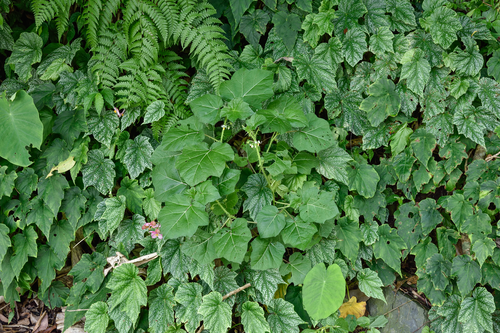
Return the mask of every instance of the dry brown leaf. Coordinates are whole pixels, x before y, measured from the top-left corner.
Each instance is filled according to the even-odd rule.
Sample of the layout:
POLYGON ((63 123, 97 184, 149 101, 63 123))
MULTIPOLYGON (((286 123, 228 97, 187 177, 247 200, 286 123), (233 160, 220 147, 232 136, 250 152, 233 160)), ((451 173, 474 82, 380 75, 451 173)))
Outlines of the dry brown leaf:
POLYGON ((357 318, 358 318, 362 317, 365 313, 366 309, 366 302, 357 302, 357 298, 353 296, 354 297, 351 297, 349 301, 343 304, 342 305, 339 310, 340 312, 340 316, 341 318, 345 318, 349 315, 353 315, 357 318))

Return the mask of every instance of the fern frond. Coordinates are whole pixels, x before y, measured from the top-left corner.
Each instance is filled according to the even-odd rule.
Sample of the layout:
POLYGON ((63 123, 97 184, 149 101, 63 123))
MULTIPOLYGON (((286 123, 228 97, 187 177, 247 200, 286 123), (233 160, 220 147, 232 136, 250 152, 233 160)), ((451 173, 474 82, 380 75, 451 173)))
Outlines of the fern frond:
POLYGON ((102 33, 107 30, 107 29, 112 22, 112 20, 113 16, 117 13, 120 6, 121 0, 107 0, 104 5, 99 17, 99 25, 98 23, 99 34, 102 33))
POLYGON ((44 22, 48 22, 55 18, 56 18, 56 27, 58 34, 59 40, 63 34, 66 30, 69 20, 69 14, 70 8, 77 0, 32 0, 31 7, 35 15, 35 21, 37 28, 44 22))
POLYGON ((169 34, 168 23, 166 18, 159 7, 158 7, 156 3, 149 1, 142 1, 140 8, 143 13, 147 14, 152 21, 153 21, 155 26, 158 30, 159 34, 162 38, 165 46, 169 38, 169 34))
POLYGON ((83 16, 84 20, 87 25, 87 39, 91 47, 93 48, 97 46, 98 38, 99 21, 101 12, 103 7, 101 0, 88 0, 84 8, 82 17, 83 16))
POLYGON ((98 79, 98 80, 104 87, 111 88, 116 84, 120 73, 119 65, 127 59, 127 44, 123 34, 119 33, 114 26, 113 26, 108 29, 99 35, 99 44, 94 48, 92 50, 94 54, 93 59, 98 60, 92 68, 93 73, 98 79))
POLYGON ((156 3, 160 10, 164 15, 167 22, 168 34, 169 34, 166 40, 168 46, 173 39, 173 35, 176 30, 177 26, 179 22, 179 11, 178 6, 176 0, 155 0, 154 2, 156 3))

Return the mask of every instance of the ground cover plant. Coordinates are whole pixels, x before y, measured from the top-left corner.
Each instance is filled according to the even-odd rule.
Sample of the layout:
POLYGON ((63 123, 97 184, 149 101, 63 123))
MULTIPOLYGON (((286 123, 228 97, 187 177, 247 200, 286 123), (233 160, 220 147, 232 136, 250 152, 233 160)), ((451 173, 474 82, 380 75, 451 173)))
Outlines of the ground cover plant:
POLYGON ((0 82, 0 293, 11 306, 22 297, 37 297, 52 308, 67 306, 65 328, 84 317, 87 332, 311 332, 377 332, 386 319, 363 316, 362 305, 349 297, 349 289, 358 288, 366 295, 386 301, 380 288, 416 275, 418 292, 431 304, 427 333, 500 332, 500 231, 497 224, 500 206, 500 5, 494 1, 402 0, 107 0, 46 0, 18 1, 0 0, 0 82))

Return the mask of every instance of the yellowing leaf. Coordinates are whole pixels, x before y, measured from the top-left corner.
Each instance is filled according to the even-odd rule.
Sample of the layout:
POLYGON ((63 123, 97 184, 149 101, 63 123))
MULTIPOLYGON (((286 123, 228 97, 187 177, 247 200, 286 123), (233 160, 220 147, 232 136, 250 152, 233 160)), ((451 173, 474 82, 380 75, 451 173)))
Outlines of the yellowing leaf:
POLYGON ((343 304, 342 305, 339 309, 341 318, 345 318, 349 315, 353 315, 357 318, 359 318, 363 316, 366 310, 366 302, 357 302, 357 298, 353 296, 354 297, 351 297, 349 301, 343 304))
POLYGON ((57 166, 53 167, 49 173, 46 177, 47 178, 51 177, 52 176, 54 171, 58 171, 58 173, 63 173, 71 169, 75 164, 74 158, 75 157, 71 156, 69 158, 64 161, 60 162, 57 166))

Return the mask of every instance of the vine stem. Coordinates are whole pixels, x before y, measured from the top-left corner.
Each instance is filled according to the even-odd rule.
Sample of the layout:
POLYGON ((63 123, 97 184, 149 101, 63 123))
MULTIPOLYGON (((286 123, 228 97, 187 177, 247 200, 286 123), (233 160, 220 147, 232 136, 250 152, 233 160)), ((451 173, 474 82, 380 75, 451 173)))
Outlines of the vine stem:
POLYGON ((260 152, 260 147, 257 141, 255 133, 252 131, 248 132, 248 133, 254 142, 255 146, 254 149, 256 150, 257 154, 259 167, 260 171, 263 175, 265 178, 269 188, 271 189, 273 198, 273 203, 275 203, 275 195, 274 191, 271 187, 271 183, 268 176, 265 171, 263 165, 263 163, 260 152))
MULTIPOLYGON (((222 297, 222 299, 223 301, 228 298, 236 294, 241 291, 250 287, 252 285, 249 283, 246 284, 230 292, 222 297)), ((204 324, 202 324, 197 332, 197 333, 201 333, 204 329, 204 324)))
MULTIPOLYGON (((235 219, 235 216, 229 213, 222 205, 218 199, 216 201, 217 203, 227 216, 231 219, 235 219)), ((223 224, 225 225, 227 222, 227 221, 223 224)))

